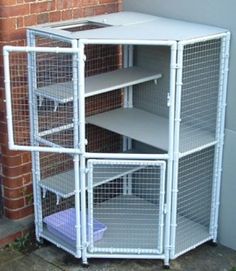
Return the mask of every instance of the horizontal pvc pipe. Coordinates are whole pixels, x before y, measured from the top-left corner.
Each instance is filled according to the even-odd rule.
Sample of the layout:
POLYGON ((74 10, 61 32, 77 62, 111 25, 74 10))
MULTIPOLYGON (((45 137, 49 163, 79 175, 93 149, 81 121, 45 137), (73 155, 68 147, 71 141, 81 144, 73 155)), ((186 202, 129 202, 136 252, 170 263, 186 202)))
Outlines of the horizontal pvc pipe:
POLYGON ((60 132, 66 130, 70 129, 74 127, 74 124, 72 123, 70 124, 68 124, 57 127, 43 131, 38 134, 40 136, 44 136, 49 135, 60 132))
POLYGON ((164 160, 168 159, 169 155, 167 154, 142 154, 119 153, 115 153, 117 154, 111 153, 89 153, 87 152, 83 155, 87 158, 91 158, 112 159, 149 159, 164 159, 164 160))
POLYGON ((81 153, 80 150, 74 149, 68 149, 61 147, 60 148, 50 147, 32 146, 20 146, 13 143, 9 142, 9 149, 17 151, 36 151, 49 152, 62 153, 75 154, 79 154, 81 153))
POLYGON ((50 39, 66 42, 72 44, 75 39, 68 31, 65 31, 53 28, 53 35, 52 33, 52 29, 51 27, 49 28, 44 27, 40 28, 37 25, 37 29, 29 29, 28 31, 32 33, 36 36, 44 37, 50 39))
POLYGON ((166 257, 162 254, 158 255, 158 254, 153 255, 147 254, 108 254, 104 253, 100 254, 96 253, 92 254, 93 253, 87 253, 87 256, 90 258, 108 258, 125 259, 160 259, 162 260, 166 257))
POLYGON ((79 49, 77 48, 71 48, 53 47, 39 47, 21 46, 10 46, 6 45, 8 46, 4 46, 4 53, 11 52, 40 52, 57 53, 69 53, 73 54, 74 53, 78 53, 79 51, 79 49))
POLYGON ((196 43, 198 42, 202 42, 210 40, 223 38, 223 37, 227 35, 227 32, 222 33, 203 37, 199 38, 192 39, 181 41, 180 40, 180 44, 184 45, 183 46, 196 43))
POLYGON ((126 40, 108 39, 81 39, 80 42, 86 44, 105 44, 122 45, 126 45, 124 44, 133 45, 160 45, 171 46, 176 44, 176 42, 174 41, 163 41, 145 40, 126 40))

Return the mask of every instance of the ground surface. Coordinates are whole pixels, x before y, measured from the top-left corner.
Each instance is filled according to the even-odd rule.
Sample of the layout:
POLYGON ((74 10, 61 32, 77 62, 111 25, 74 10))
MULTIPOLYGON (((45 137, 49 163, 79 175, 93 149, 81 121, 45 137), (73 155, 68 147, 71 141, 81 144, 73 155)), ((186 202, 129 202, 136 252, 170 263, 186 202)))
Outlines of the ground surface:
MULTIPOLYGON (((90 264, 89 268, 82 268, 79 260, 76 259, 52 245, 47 245, 25 254, 16 251, 12 248, 4 248, 0 249, 0 271, 51 271, 99 271, 155 271, 162 270, 162 261, 156 260, 118 260, 90 259, 90 264)), ((236 271, 236 251, 227 248, 219 245, 216 248, 206 244, 186 254, 171 262, 171 270, 176 271, 236 271)))

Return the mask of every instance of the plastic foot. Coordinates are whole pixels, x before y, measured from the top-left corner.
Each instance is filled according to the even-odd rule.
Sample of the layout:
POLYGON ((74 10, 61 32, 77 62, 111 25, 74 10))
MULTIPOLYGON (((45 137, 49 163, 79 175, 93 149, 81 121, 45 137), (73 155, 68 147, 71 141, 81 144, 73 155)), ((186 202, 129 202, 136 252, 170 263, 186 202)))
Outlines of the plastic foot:
POLYGON ((170 265, 168 265, 164 264, 163 267, 163 269, 170 269, 170 265))
POLYGON ((213 247, 217 247, 218 245, 219 244, 215 241, 211 240, 208 242, 209 245, 213 247))
POLYGON ((89 263, 82 263, 82 268, 89 268, 89 263))
POLYGON ((41 238, 39 238, 38 240, 37 238, 37 243, 40 245, 44 245, 45 244, 45 240, 41 238))

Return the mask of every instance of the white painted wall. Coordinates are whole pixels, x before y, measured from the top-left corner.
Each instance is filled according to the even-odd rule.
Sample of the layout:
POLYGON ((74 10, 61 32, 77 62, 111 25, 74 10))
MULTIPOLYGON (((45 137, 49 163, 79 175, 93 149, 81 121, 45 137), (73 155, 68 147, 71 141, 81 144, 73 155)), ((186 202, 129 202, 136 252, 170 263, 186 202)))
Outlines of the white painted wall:
POLYGON ((226 131, 223 172, 221 196, 220 216, 219 227, 219 241, 223 244, 236 250, 236 74, 235 76, 236 68, 236 0, 230 0, 225 1, 219 0, 200 0, 196 1, 186 0, 147 0, 143 1, 139 0, 124 0, 124 11, 136 11, 161 16, 180 19, 190 21, 209 24, 229 29, 232 34, 230 63, 229 84, 228 90, 226 120, 226 131))

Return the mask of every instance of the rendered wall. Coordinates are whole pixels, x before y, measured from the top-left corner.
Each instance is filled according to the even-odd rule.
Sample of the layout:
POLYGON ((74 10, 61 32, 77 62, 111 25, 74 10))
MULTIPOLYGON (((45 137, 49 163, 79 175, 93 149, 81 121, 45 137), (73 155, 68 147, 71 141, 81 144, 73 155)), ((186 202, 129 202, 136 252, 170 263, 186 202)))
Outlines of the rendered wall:
POLYGON ((219 241, 223 244, 236 250, 236 179, 234 170, 236 158, 236 106, 234 105, 236 101, 236 78, 234 75, 234 71, 236 71, 236 43, 235 39, 236 35, 236 26, 235 13, 236 5, 235 0, 228 0, 227 2, 220 0, 200 0, 196 1, 182 0, 167 0, 163 1, 159 0, 148 0, 144 1, 130 0, 124 0, 124 10, 141 12, 155 15, 202 23, 213 25, 229 29, 232 34, 231 48, 230 65, 229 81, 227 101, 227 105, 225 139, 225 148, 224 155, 223 174, 221 194, 220 218, 219 223, 219 241))

